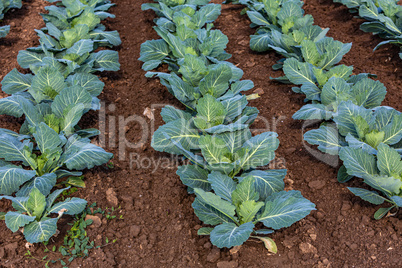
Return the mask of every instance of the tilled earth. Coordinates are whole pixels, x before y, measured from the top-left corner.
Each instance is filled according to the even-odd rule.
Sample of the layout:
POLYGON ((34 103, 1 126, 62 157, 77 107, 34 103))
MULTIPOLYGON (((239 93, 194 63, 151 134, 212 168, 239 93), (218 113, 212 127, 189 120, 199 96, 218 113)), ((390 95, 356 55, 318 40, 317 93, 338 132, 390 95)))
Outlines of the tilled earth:
MULTIPOLYGON (((120 53, 121 71, 100 74, 106 86, 101 96, 106 111, 88 113, 80 125, 84 127, 97 127, 103 129, 103 134, 97 142, 115 154, 114 168, 103 166, 85 172, 87 187, 76 192, 74 196, 85 198, 103 209, 121 206, 115 213, 118 217, 112 220, 100 217, 100 227, 88 228, 88 235, 98 245, 104 245, 106 237, 111 241, 117 239, 115 243, 91 251, 89 258, 74 260, 68 267, 282 267, 400 267, 402 243, 402 214, 376 221, 371 217, 378 208, 356 198, 345 187, 362 185, 358 179, 343 186, 336 181, 337 162, 328 165, 314 158, 303 145, 302 134, 303 122, 295 121, 290 117, 303 105, 303 96, 293 93, 290 86, 275 83, 268 78, 282 76, 281 72, 274 72, 271 67, 280 58, 274 53, 254 53, 249 48, 249 35, 254 33, 246 16, 240 16, 241 6, 224 5, 222 14, 215 24, 230 40, 227 51, 234 56, 229 60, 244 70, 244 79, 253 80, 262 98, 250 102, 260 110, 261 117, 255 124, 255 132, 266 130, 278 132, 281 143, 277 153, 276 161, 271 168, 288 168, 287 189, 301 190, 303 195, 317 205, 317 210, 300 222, 286 229, 277 232, 271 237, 278 243, 278 255, 269 254, 261 243, 251 240, 245 243, 236 254, 226 249, 219 250, 211 245, 207 237, 199 237, 196 233, 201 226, 191 207, 194 197, 188 194, 175 172, 179 160, 168 155, 156 152, 150 146, 151 133, 161 124, 160 109, 165 104, 181 106, 157 80, 145 78, 138 59, 141 43, 158 37, 152 28, 155 16, 152 11, 142 12, 140 6, 146 0, 119 0, 111 12, 117 16, 105 23, 110 30, 119 30, 123 43, 117 49, 120 53), (151 120, 143 114, 146 108, 154 108, 155 120, 151 120)), ((306 13, 314 16, 317 25, 331 28, 328 35, 343 42, 353 42, 352 51, 345 56, 343 63, 355 66, 355 73, 366 72, 377 74, 380 81, 387 87, 388 93, 384 104, 402 111, 401 76, 402 67, 397 48, 385 45, 373 54, 372 50, 381 39, 358 30, 362 20, 353 17, 345 7, 334 3, 330 0, 307 0, 305 6, 306 13)), ((2 25, 11 24, 12 28, 10 35, 0 40, 1 62, 0 78, 18 66, 16 59, 18 51, 39 44, 34 29, 39 29, 44 25, 38 12, 44 12, 45 1, 31 0, 25 1, 22 9, 7 13, 2 25)), ((27 251, 22 234, 10 232, 2 222, 0 228, 0 267, 21 267, 44 266, 44 262, 23 256, 27 251)), ((29 250, 35 258, 59 259, 60 254, 44 253, 44 245, 37 245, 29 250)), ((0 127, 17 130, 23 120, 1 115, 0 127)), ((62 244, 70 219, 66 218, 59 223, 61 234, 49 243, 48 248, 62 244)), ((0 201, 1 211, 8 209, 10 204, 5 201, 0 201)))

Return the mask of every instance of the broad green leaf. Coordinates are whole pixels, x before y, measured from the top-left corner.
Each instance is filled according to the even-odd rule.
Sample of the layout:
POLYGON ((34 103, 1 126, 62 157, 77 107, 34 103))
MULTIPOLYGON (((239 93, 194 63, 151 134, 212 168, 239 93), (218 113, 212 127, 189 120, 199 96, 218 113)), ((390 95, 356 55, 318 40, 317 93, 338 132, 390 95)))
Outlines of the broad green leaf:
POLYGON ((254 83, 252 81, 248 80, 241 80, 243 81, 238 81, 234 83, 231 84, 231 92, 232 90, 233 94, 237 94, 243 91, 247 91, 253 88, 254 87, 254 83))
POLYGON ((206 129, 223 123, 224 119, 228 112, 225 108, 224 104, 223 104, 210 95, 207 95, 202 98, 198 100, 197 111, 197 116, 195 120, 196 125, 202 129, 206 129))
POLYGON ((13 94, 17 92, 25 91, 26 90, 31 86, 33 75, 29 74, 21 74, 17 69, 13 69, 10 73, 7 74, 1 82, 3 91, 8 94, 13 94))
POLYGON ((271 49, 270 45, 272 41, 271 40, 271 36, 268 34, 262 34, 258 35, 251 35, 250 38, 250 48, 254 51, 260 52, 264 52, 269 50, 271 49))
POLYGON ((235 190, 233 191, 232 195, 232 199, 234 206, 235 204, 238 209, 240 205, 246 201, 258 201, 259 199, 259 195, 257 191, 256 190, 254 183, 254 177, 252 176, 248 176, 243 179, 237 186, 235 190))
POLYGON ((258 217, 256 221, 262 222, 266 227, 274 229, 279 229, 291 226, 294 223, 302 219, 308 215, 313 210, 315 210, 315 205, 308 200, 303 197, 299 191, 292 191, 287 192, 283 191, 275 193, 270 196, 266 199, 264 212, 258 217))
MULTIPOLYGON (((201 5, 202 5, 199 11, 205 18, 206 19, 206 23, 210 23, 215 21, 221 13, 221 5, 215 4, 211 4, 203 5, 208 1, 198 1, 200 6, 201 5)), ((189 4, 191 3, 186 3, 189 4)))
POLYGON ((191 121, 186 120, 182 119, 177 119, 166 124, 162 126, 153 134, 151 146, 158 151, 171 153, 176 154, 182 154, 182 152, 176 148, 175 144, 172 141, 179 143, 187 150, 199 148, 199 141, 200 137, 197 130, 192 126, 191 121), (165 133, 168 138, 164 135, 165 133))
POLYGON ((35 220, 35 217, 30 216, 16 212, 9 211, 5 216, 5 222, 7 227, 13 232, 14 232, 18 231, 20 227, 23 227, 29 223, 35 220))
POLYGON ((230 152, 226 145, 225 141, 217 137, 206 135, 205 136, 201 136, 199 140, 199 145, 201 149, 202 153, 202 154, 205 159, 210 165, 214 164, 225 163, 230 163, 232 162, 230 158, 230 152))
POLYGON ((141 61, 146 62, 153 60, 161 60, 168 56, 169 52, 169 48, 165 41, 161 39, 159 40, 149 40, 142 44, 141 46, 141 50, 140 55, 142 56, 138 59, 141 61))
POLYGON ((329 69, 333 66, 341 61, 343 56, 349 52, 351 48, 352 44, 352 43, 343 44, 342 42, 333 40, 332 38, 326 37, 315 43, 318 49, 323 58, 320 61, 317 66, 321 68, 322 69, 329 69))
POLYGON ((384 176, 378 175, 372 175, 370 174, 364 177, 364 182, 369 185, 375 189, 379 190, 388 195, 398 195, 400 192, 402 188, 402 182, 400 179, 393 177, 384 176))
POLYGON ((227 112, 226 117, 227 117, 227 121, 231 122, 236 119, 239 115, 241 115, 244 109, 247 105, 248 104, 247 97, 243 95, 244 96, 237 95, 232 98, 222 101, 224 108, 227 112))
POLYGON ((345 80, 341 78, 334 77, 329 79, 327 83, 323 86, 321 96, 322 105, 323 104, 327 106, 331 104, 336 112, 339 102, 344 101, 346 101, 352 99, 350 95, 350 87, 346 82, 345 80))
POLYGON ((168 105, 166 105, 163 109, 162 107, 161 115, 165 123, 170 123, 168 122, 174 121, 178 119, 190 120, 192 118, 191 114, 186 112, 182 110, 180 110, 172 106, 168 105))
POLYGON ((93 51, 94 49, 94 43, 92 40, 86 39, 82 39, 77 42, 71 47, 66 50, 66 54, 75 54, 79 56, 81 56, 87 53, 89 53, 93 51))
POLYGON ((57 224, 58 218, 52 218, 50 219, 48 218, 41 221, 34 221, 24 227, 24 235, 27 242, 32 243, 36 243, 48 241, 56 232, 57 230, 57 224))
POLYGON ((44 54, 41 54, 24 50, 20 50, 17 57, 18 64, 23 68, 28 68, 32 65, 42 62, 43 57, 44 59, 44 54))
POLYGON ((182 75, 184 80, 189 83, 194 87, 198 86, 200 80, 203 79, 208 72, 208 70, 205 64, 205 61, 201 58, 197 56, 189 54, 186 54, 183 60, 179 62, 180 67, 179 71, 182 75))
POLYGON ((224 64, 220 64, 210 70, 209 74, 205 76, 205 78, 200 81, 200 90, 203 95, 209 94, 215 97, 219 97, 224 94, 229 87, 229 82, 232 77, 232 69, 228 65, 224 64))
MULTIPOLYGON (((349 147, 358 149, 362 149, 363 151, 368 153, 371 154, 377 154, 377 150, 369 144, 378 144, 382 142, 383 138, 378 141, 373 141, 373 139, 375 139, 377 135, 373 133, 373 135, 368 134, 365 136, 366 140, 366 142, 363 142, 354 137, 349 133, 346 137, 346 141, 347 141, 349 147)), ((380 137, 381 139, 381 134, 380 137)))
POLYGON ((73 134, 69 139, 65 147, 65 151, 61 159, 67 167, 69 169, 77 170, 90 169, 95 166, 99 166, 104 164, 108 162, 113 155, 110 153, 108 153, 102 148, 90 143, 89 139, 83 139, 73 134))
POLYGON ((10 195, 17 191, 20 187, 22 185, 26 182, 33 178, 36 174, 36 172, 34 171, 29 170, 25 170, 20 167, 11 165, 8 165, 0 167, 0 194, 5 195, 10 195))
POLYGON ((65 188, 59 189, 58 189, 52 192, 52 193, 48 195, 46 202, 46 207, 48 208, 52 207, 53 204, 60 194, 65 191, 71 188, 70 187, 70 186, 65 188))
POLYGON ((24 113, 20 105, 18 97, 13 95, 14 96, 11 96, 3 98, 0 99, 0 114, 4 115, 8 115, 16 117, 21 117, 24 113))
POLYGON ((225 141, 226 146, 229 150, 231 154, 235 153, 238 150, 243 146, 243 144, 251 138, 251 133, 249 128, 244 128, 246 129, 235 131, 230 131, 217 134, 213 135, 225 141))
POLYGON ((233 223, 224 223, 215 227, 211 232, 210 236, 212 244, 220 248, 227 247, 225 248, 230 248, 234 246, 238 246, 242 244, 247 241, 253 231, 254 225, 252 222, 248 222, 239 226, 233 223))
POLYGON ((398 114, 400 115, 395 115, 393 118, 392 122, 381 130, 385 132, 384 142, 385 144, 392 145, 398 143, 402 138, 402 114, 398 114))
POLYGON ((392 108, 385 106, 378 107, 380 108, 375 109, 375 129, 380 130, 389 124, 392 123, 393 117, 399 114, 399 112, 392 108))
POLYGON ((62 142, 57 133, 47 125, 46 124, 42 122, 36 127, 36 131, 33 135, 38 146, 40 151, 44 154, 48 154, 49 155, 53 153, 59 149, 59 146, 62 142))
POLYGON ((199 218, 202 221, 206 224, 214 225, 222 223, 237 222, 237 219, 235 215, 235 206, 230 202, 223 200, 218 196, 210 192, 206 192, 201 189, 196 188, 194 190, 197 196, 192 206, 194 209, 195 213, 199 218))
POLYGON ((39 71, 33 78, 31 87, 29 91, 35 99, 37 103, 41 102, 43 100, 51 100, 55 98, 65 87, 65 79, 63 75, 58 71, 50 67, 42 67, 39 71))
POLYGON ((260 12, 252 11, 247 11, 247 14, 252 23, 253 23, 259 26, 269 26, 271 24, 260 12))
POLYGON ((402 197, 398 196, 391 196, 391 199, 394 203, 395 201, 395 203, 398 207, 402 207, 402 197))
POLYGON ((305 61, 314 65, 315 65, 321 60, 321 56, 316 46, 314 41, 310 40, 304 40, 301 44, 301 50, 303 57, 305 61))
POLYGON ((349 175, 352 175, 361 178, 365 178, 369 175, 377 174, 376 162, 374 156, 367 153, 360 149, 356 149, 347 147, 345 147, 340 150, 339 157, 343 161, 349 175))
POLYGON ((93 66, 95 70, 100 71, 117 71, 121 68, 120 67, 118 52, 116 51, 107 50, 103 50, 96 53, 92 53, 89 59, 94 61, 94 65, 93 66))
POLYGON ((331 111, 327 110, 327 107, 323 104, 308 104, 306 105, 305 105, 292 116, 293 119, 298 120, 315 120, 313 119, 322 120, 328 120, 332 118, 333 114, 331 111))
POLYGON ((69 215, 75 215, 81 213, 85 208, 87 204, 86 200, 74 197, 72 198, 67 198, 65 201, 54 204, 49 210, 48 208, 48 213, 58 213, 62 210, 67 210, 63 213, 69 215))
POLYGON ((186 53, 186 48, 183 41, 178 37, 175 36, 168 32, 167 37, 169 41, 167 41, 173 54, 176 58, 184 58, 186 53))
POLYGON ((318 149, 323 152, 333 155, 337 155, 342 147, 342 145, 338 131, 336 128, 328 126, 322 126, 318 129, 314 129, 309 131, 304 134, 304 140, 313 145, 318 145, 318 149))
POLYGON ((294 84, 298 85, 305 84, 309 85, 313 87, 316 87, 315 80, 312 70, 311 64, 307 63, 303 63, 294 58, 288 58, 284 63, 284 65, 283 70, 287 78, 294 84))
POLYGON ((387 92, 385 86, 381 82, 377 81, 367 78, 361 80, 354 85, 351 92, 357 102, 355 103, 360 106, 364 106, 366 108, 374 108, 381 105, 381 104, 384 99, 387 92))
POLYGON ((253 170, 250 172, 244 173, 239 179, 240 183, 244 178, 251 176, 254 178, 254 185, 255 189, 259 194, 260 200, 265 200, 269 196, 276 192, 283 191, 285 186, 284 181, 287 171, 285 168, 280 170, 264 170, 266 171, 258 170, 253 170))
POLYGON ((82 73, 75 73, 75 74, 68 77, 66 81, 71 85, 69 86, 78 86, 83 88, 93 97, 99 96, 104 87, 104 83, 100 80, 98 76, 92 74, 82 73))
POLYGON ((270 161, 274 159, 275 155, 275 151, 279 145, 279 141, 276 133, 272 132, 266 132, 259 135, 253 137, 245 143, 242 147, 245 153, 240 156, 240 161, 239 168, 245 170, 258 167, 267 165, 270 161))
POLYGON ((106 39, 110 44, 114 46, 118 46, 121 44, 121 40, 118 32, 116 31, 103 31, 95 29, 96 30, 91 31, 90 33, 91 39, 95 39, 96 40, 101 39, 99 40, 104 40, 106 39))
POLYGON ((24 165, 31 165, 31 167, 36 167, 35 161, 31 156, 33 145, 30 141, 24 140, 26 141, 21 142, 15 137, 8 135, 4 134, 0 136, 0 158, 4 159, 7 161, 22 161, 24 165))
POLYGON ((84 104, 80 103, 76 104, 71 104, 64 109, 63 114, 62 120, 60 125, 61 131, 64 131, 66 135, 70 135, 74 133, 74 128, 78 123, 82 116, 84 112, 85 108, 84 104))
POLYGON ((387 145, 383 143, 378 146, 378 154, 377 156, 378 160, 377 165, 382 175, 386 175, 391 177, 393 176, 397 177, 402 175, 402 164, 401 157, 398 152, 387 145))
POLYGON ((177 171, 176 174, 179 175, 181 180, 183 184, 193 189, 195 188, 199 188, 204 190, 205 191, 209 191, 211 190, 211 186, 209 181, 208 180, 208 171, 196 165, 182 165, 184 166, 179 166, 177 171))
POLYGON ((346 136, 349 133, 356 137, 359 137, 359 132, 358 134, 359 128, 363 125, 358 125, 356 124, 359 117, 360 117, 362 121, 361 123, 366 122, 370 122, 371 118, 372 118, 372 114, 371 110, 366 109, 363 107, 358 106, 354 104, 350 101, 343 101, 338 107, 338 113, 334 116, 334 120, 337 124, 339 131, 342 136, 346 136))
POLYGON ((92 98, 88 91, 81 87, 77 85, 77 86, 68 87, 61 91, 59 95, 55 99, 51 106, 54 114, 59 117, 62 117, 64 112, 66 108, 72 105, 82 104, 84 109, 90 109, 92 101, 92 98))
POLYGON ((29 196, 32 189, 35 188, 39 190, 43 195, 47 196, 56 184, 57 180, 57 176, 53 173, 49 173, 40 177, 36 177, 32 180, 25 184, 16 194, 17 197, 25 197, 29 196))
POLYGON ((35 126, 40 123, 43 122, 43 117, 39 112, 38 108, 33 105, 29 100, 21 96, 16 96, 16 99, 23 111, 25 115, 25 118, 31 126, 35 126))
POLYGON ((381 196, 376 192, 374 191, 370 191, 365 189, 350 187, 347 188, 355 195, 361 198, 366 201, 376 205, 380 205, 381 204, 385 202, 383 201, 387 201, 387 199, 381 196))
POLYGON ((33 188, 30 193, 27 205, 29 210, 32 211, 32 215, 39 219, 41 218, 44 211, 46 207, 46 197, 41 193, 39 189, 35 188, 33 188))
POLYGON ((215 193, 217 195, 226 200, 230 202, 232 201, 232 194, 233 192, 236 188, 236 184, 234 180, 228 176, 219 172, 215 171, 214 171, 208 175, 208 182, 210 183, 211 187, 215 193))
POLYGON ((253 200, 247 200, 240 204, 239 209, 239 215, 241 218, 241 220, 243 223, 252 222, 255 216, 264 205, 264 202, 257 202, 253 200))

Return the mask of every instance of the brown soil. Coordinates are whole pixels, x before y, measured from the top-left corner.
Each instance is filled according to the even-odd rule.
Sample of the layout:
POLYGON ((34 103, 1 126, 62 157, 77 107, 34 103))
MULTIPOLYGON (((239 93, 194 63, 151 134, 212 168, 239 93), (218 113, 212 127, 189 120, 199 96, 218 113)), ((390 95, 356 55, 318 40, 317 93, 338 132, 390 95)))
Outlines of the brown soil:
MULTIPOLYGON (((89 258, 74 260, 70 267, 286 267, 401 267, 402 227, 401 215, 376 221, 372 217, 377 208, 353 196, 345 187, 360 185, 358 180, 343 186, 336 181, 336 169, 315 159, 304 149, 302 141, 302 122, 293 121, 291 117, 303 104, 303 97, 292 92, 290 86, 274 83, 268 78, 280 76, 282 72, 274 72, 271 67, 279 58, 273 52, 261 54, 251 52, 248 46, 249 36, 255 32, 249 28, 249 20, 240 14, 241 6, 224 5, 222 14, 214 26, 229 36, 228 52, 234 54, 230 60, 245 71, 244 79, 253 80, 257 88, 264 91, 263 97, 250 103, 259 109, 262 117, 269 120, 270 130, 277 131, 281 142, 277 155, 280 162, 285 163, 288 170, 287 187, 303 191, 303 195, 316 204, 318 210, 297 224, 276 233, 272 237, 278 244, 278 255, 269 255, 261 243, 247 241, 236 254, 230 254, 228 249, 218 250, 211 246, 207 237, 199 237, 196 233, 201 223, 194 214, 191 205, 194 197, 188 194, 175 173, 177 160, 168 155, 156 152, 150 147, 150 134, 145 140, 141 140, 143 129, 139 122, 144 120, 150 131, 163 123, 159 115, 160 107, 155 110, 155 120, 151 121, 143 115, 145 109, 155 104, 180 105, 158 81, 146 79, 138 60, 141 42, 159 38, 152 29, 154 12, 142 12, 139 6, 147 0, 120 0, 112 10, 117 18, 106 22, 108 28, 119 31, 124 43, 119 47, 121 68, 120 72, 101 74, 106 86, 101 98, 106 104, 106 149, 115 154, 115 168, 99 167, 86 172, 87 188, 79 190, 74 196, 86 198, 90 203, 95 202, 102 208, 111 207, 114 200, 108 201, 106 191, 111 188, 116 192, 124 219, 103 220, 99 228, 89 228, 88 235, 98 244, 104 244, 107 236, 110 241, 117 238, 117 242, 92 251, 89 258), (119 152, 117 145, 123 136, 138 147, 119 152), (134 115, 133 120, 128 126, 113 124, 134 115), (154 166, 159 160, 159 167, 154 166)), ((375 73, 386 86, 389 92, 384 104, 402 110, 402 100, 400 75, 402 66, 395 47, 385 46, 373 54, 372 49, 381 39, 359 30, 361 20, 353 18, 346 8, 330 1, 307 0, 306 13, 313 15, 318 25, 332 28, 328 35, 344 42, 353 42, 352 50, 345 58, 343 63, 355 66, 355 73, 366 72, 375 73)), ((43 11, 45 1, 33 0, 24 3, 24 9, 7 13, 4 23, 15 25, 8 37, 0 40, 1 60, 1 78, 13 68, 17 66, 16 57, 18 50, 37 44, 37 36, 33 30, 42 27, 42 20, 38 13, 43 11)), ((44 266, 43 262, 23 257, 27 250, 22 235, 8 230, 4 223, 0 223, 0 267, 21 267, 44 266)), ((58 259, 60 255, 44 253, 44 245, 36 245, 30 252, 39 259, 46 255, 51 259, 58 259)), ((82 127, 99 127, 97 113, 92 112, 86 115, 82 127)), ((61 244, 67 227, 68 218, 60 222, 61 234, 52 240, 48 247, 61 244)), ((4 116, 0 118, 0 126, 15 129, 21 121, 4 116)), ((266 128, 261 119, 255 124, 255 128, 266 128)), ((1 201, 2 211, 6 210, 9 204, 1 201)))

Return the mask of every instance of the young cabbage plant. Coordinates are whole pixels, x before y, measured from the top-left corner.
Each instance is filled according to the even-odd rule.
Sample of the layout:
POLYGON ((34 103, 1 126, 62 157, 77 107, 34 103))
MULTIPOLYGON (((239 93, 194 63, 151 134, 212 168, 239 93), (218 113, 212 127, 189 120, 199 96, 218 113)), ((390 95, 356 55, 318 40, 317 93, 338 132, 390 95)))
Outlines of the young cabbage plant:
MULTIPOLYGON (((344 78, 333 76, 321 87, 319 86, 313 86, 313 84, 305 81, 300 89, 309 97, 315 100, 312 104, 306 104, 298 111, 293 115, 293 119, 312 120, 328 120, 333 119, 339 109, 341 102, 350 101, 355 105, 370 109, 380 106, 385 97, 387 91, 385 87, 381 82, 370 79, 366 77, 362 77, 359 79, 354 79, 354 83, 350 83, 350 77, 347 82, 344 78)), ((293 81, 301 77, 302 73, 291 72, 293 73, 288 72, 290 78, 293 81)), ((285 68, 288 71, 288 67, 285 68)))
POLYGON ((9 211, 4 216, 6 225, 11 231, 16 232, 21 228, 26 240, 30 243, 36 243, 48 241, 57 231, 57 223, 63 214, 70 215, 75 215, 81 213, 85 208, 87 204, 85 200, 78 198, 68 198, 61 202, 54 204, 57 198, 61 193, 70 188, 59 189, 48 195, 44 195, 38 188, 33 187, 27 196, 22 197, 4 196, 0 196, 0 199, 7 199, 12 201, 12 205, 16 211, 9 211), (58 217, 50 217, 54 214, 58 214, 58 217))
POLYGON ((340 157, 344 162, 347 174, 351 177, 355 176, 363 179, 365 183, 382 193, 382 196, 377 192, 359 188, 348 188, 352 193, 373 204, 378 205, 388 202, 392 204, 392 206, 387 208, 381 208, 376 212, 374 216, 376 219, 380 219, 388 213, 392 209, 402 207, 402 165, 401 156, 395 149, 384 143, 380 143, 377 148, 377 154, 375 155, 369 153, 361 149, 346 147, 342 148, 340 152, 340 157))
POLYGON ((93 52, 99 47, 106 46, 111 47, 120 45, 121 41, 117 31, 105 31, 106 27, 99 23, 107 17, 113 17, 115 16, 106 12, 113 5, 108 1, 80 1, 62 1, 62 5, 47 7, 49 14, 41 14, 47 26, 36 31, 40 39, 40 45, 20 52, 18 56, 18 63, 24 68, 34 68, 42 65, 43 58, 48 57, 53 58, 57 63, 57 67, 61 65, 69 70, 70 73, 74 71, 83 73, 87 73, 99 71, 115 71, 119 70, 118 55, 117 51, 106 50, 102 50, 98 52, 93 52))
POLYGON ((257 170, 244 174, 236 180, 218 172, 209 173, 208 180, 214 193, 208 192, 198 188, 194 189, 196 196, 193 206, 195 213, 204 224, 212 225, 212 228, 208 227, 201 228, 198 232, 199 235, 210 235, 211 243, 220 248, 224 247, 229 248, 241 245, 250 238, 257 238, 264 242, 267 249, 273 253, 277 253, 277 248, 275 243, 271 238, 264 236, 272 233, 276 230, 290 226, 294 223, 302 219, 315 209, 315 205, 303 197, 299 191, 283 191, 284 184, 283 179, 287 170, 262 171, 257 170), (255 228, 260 222, 265 228, 255 228))
MULTIPOLYGON (((358 12, 359 16, 368 21, 361 24, 360 29, 366 32, 372 32, 373 34, 377 34, 382 38, 389 39, 378 44, 374 49, 375 50, 379 47, 385 44, 395 44, 401 47, 402 51, 402 23, 401 24, 402 16, 402 6, 398 4, 398 1, 394 0, 375 0, 377 1, 369 0, 334 0, 334 2, 342 3, 348 7, 353 14, 358 12)), ((402 60, 402 52, 398 54, 402 60)))
POLYGON ((159 2, 159 6, 150 4, 144 4, 141 8, 154 10, 162 16, 156 20, 157 26, 154 27, 158 34, 163 39, 147 41, 141 45, 141 57, 138 59, 144 62, 143 69, 148 71, 154 69, 164 63, 168 64, 170 70, 177 72, 181 61, 189 55, 194 56, 187 59, 188 64, 203 65, 220 61, 226 60, 232 56, 224 51, 228 42, 228 38, 220 30, 212 30, 213 25, 212 23, 220 14, 221 6, 216 4, 209 4, 199 8, 195 5, 181 5, 174 7, 169 7, 159 2))
POLYGON ((378 107, 372 110, 353 104, 351 101, 341 103, 337 112, 334 118, 337 128, 329 126, 323 125, 318 129, 307 131, 304 136, 304 139, 311 144, 318 145, 318 149, 326 153, 337 155, 342 147, 349 147, 362 150, 370 154, 376 155, 378 145, 382 143, 395 148, 398 152, 402 153, 399 147, 402 137, 402 114, 394 109, 387 107, 378 107))

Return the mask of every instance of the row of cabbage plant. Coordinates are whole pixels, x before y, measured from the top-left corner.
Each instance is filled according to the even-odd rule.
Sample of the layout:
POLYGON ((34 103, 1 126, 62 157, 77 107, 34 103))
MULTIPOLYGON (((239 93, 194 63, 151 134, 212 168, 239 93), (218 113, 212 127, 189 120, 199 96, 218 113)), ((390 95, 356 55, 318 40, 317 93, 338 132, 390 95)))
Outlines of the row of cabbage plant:
POLYGON ((118 52, 110 50, 102 50, 95 52, 99 47, 112 47, 120 44, 119 34, 115 31, 107 31, 101 20, 115 15, 105 12, 113 5, 107 0, 64 0, 46 8, 48 14, 41 14, 47 26, 37 31, 40 45, 19 52, 17 60, 21 67, 30 69, 30 73, 24 74, 15 69, 5 76, 1 83, 3 92, 11 95, 0 100, 0 114, 18 117, 26 116, 18 132, 2 128, 0 133, 0 199, 11 200, 14 211, 3 212, 2 216, 8 228, 14 232, 22 229, 27 242, 34 243, 47 241, 57 232, 57 221, 63 214, 74 215, 82 212, 87 204, 85 200, 75 197, 56 203, 59 195, 70 187, 61 188, 65 183, 58 183, 65 179, 73 185, 82 174, 82 170, 104 164, 111 158, 112 154, 91 143, 90 138, 100 134, 97 129, 81 129, 78 124, 83 115, 90 110, 100 109, 100 101, 98 97, 105 85, 94 73, 100 71, 119 71, 118 52))
POLYGON ((245 11, 252 22, 251 27, 258 27, 256 34, 251 36, 250 47, 259 52, 273 50, 286 57, 274 65, 274 69, 283 69, 285 76, 275 79, 282 82, 298 85, 292 88, 294 92, 306 95, 305 104, 292 118, 300 120, 315 120, 322 121, 320 128, 305 132, 304 139, 311 144, 318 145, 318 149, 325 153, 339 156, 344 165, 339 169, 338 178, 339 182, 346 182, 355 177, 361 178, 376 191, 359 188, 348 188, 351 192, 365 200, 377 205, 388 202, 392 205, 386 208, 380 208, 375 214, 376 219, 383 217, 393 208, 402 207, 402 113, 390 107, 380 105, 386 96, 386 88, 381 82, 370 79, 373 75, 363 73, 354 75, 352 66, 338 64, 350 49, 352 44, 346 44, 325 36, 329 29, 323 29, 314 24, 312 15, 304 15, 303 2, 296 0, 243 0, 237 1, 229 0, 229 2, 246 5, 245 11))
POLYGON ((155 30, 162 39, 146 41, 142 46, 140 60, 144 62, 143 68, 148 71, 156 68, 162 64, 168 67, 168 72, 147 72, 146 77, 158 77, 163 85, 185 106, 184 110, 169 106, 163 108, 161 114, 165 123, 155 133, 152 140, 154 150, 183 156, 189 163, 178 167, 177 173, 190 194, 195 193, 196 197, 192 206, 196 215, 206 226, 197 231, 199 235, 210 235, 211 243, 220 248, 241 245, 251 237, 262 240, 271 252, 277 252, 275 241, 265 236, 279 229, 287 227, 302 219, 315 209, 315 205, 303 197, 299 191, 284 191, 284 180, 287 170, 262 170, 275 156, 279 143, 276 132, 266 132, 252 137, 250 127, 259 113, 255 107, 248 106, 248 101, 255 96, 243 94, 253 87, 253 81, 241 80, 244 72, 228 61, 231 55, 224 51, 229 40, 221 31, 213 29, 213 23, 221 13, 221 5, 209 4, 209 0, 164 0, 142 5, 143 10, 153 9, 159 17, 155 21, 155 30))

